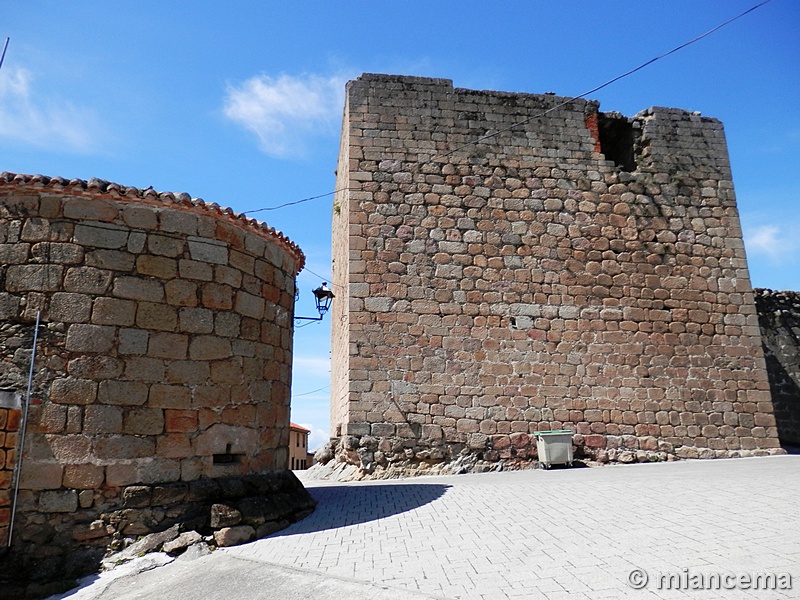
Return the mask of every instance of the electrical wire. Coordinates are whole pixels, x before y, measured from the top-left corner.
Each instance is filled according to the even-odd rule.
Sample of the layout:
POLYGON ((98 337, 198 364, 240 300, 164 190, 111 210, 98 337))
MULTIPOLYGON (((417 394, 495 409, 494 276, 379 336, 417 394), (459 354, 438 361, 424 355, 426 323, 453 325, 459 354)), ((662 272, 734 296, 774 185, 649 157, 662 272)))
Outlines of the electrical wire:
POLYGON ((702 34, 670 50, 647 61, 628 71, 609 80, 604 83, 560 103, 538 114, 534 115, 514 124, 461 145, 441 156, 447 157, 464 148, 474 145, 525 124, 535 119, 540 118, 574 101, 585 97, 635 73, 658 61, 691 45, 710 35, 725 26, 741 18, 771 1, 765 0, 760 3, 716 26, 702 34))
POLYGON ((303 393, 299 394, 294 394, 292 395, 292 399, 299 397, 310 395, 314 393, 322 391, 326 389, 330 389, 330 385, 326 385, 318 389, 303 393))
MULTIPOLYGON (((727 20, 690 40, 679 45, 666 52, 648 60, 620 75, 616 76, 601 84, 576 96, 570 98, 540 113, 461 145, 442 155, 434 155, 445 158, 467 147, 475 145, 534 120, 542 117, 576 100, 583 98, 635 73, 658 61, 671 55, 703 39, 761 7, 767 4, 772 0, 764 0, 758 4, 727 20)), ((350 189, 346 187, 327 193, 272 207, 260 208, 245 212, 244 214, 275 210, 329 196, 350 189)), ((418 162, 418 167, 432 161, 433 157, 425 161, 418 162)))
POLYGON ((245 211, 241 214, 251 214, 264 211, 271 211, 286 207, 300 204, 325 197, 333 195, 339 192, 348 190, 350 188, 342 188, 330 192, 287 203, 272 207, 267 207, 245 211))
POLYGON ((7 37, 4 44, 2 52, 2 55, 0 55, 0 68, 2 68, 8 46, 10 41, 10 37, 7 37))

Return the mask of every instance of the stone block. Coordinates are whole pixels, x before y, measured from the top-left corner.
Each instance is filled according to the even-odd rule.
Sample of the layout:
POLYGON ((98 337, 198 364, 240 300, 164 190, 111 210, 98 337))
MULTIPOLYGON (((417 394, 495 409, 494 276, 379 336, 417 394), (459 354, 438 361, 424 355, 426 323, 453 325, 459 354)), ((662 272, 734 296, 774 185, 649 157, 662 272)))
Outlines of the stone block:
POLYGON ((179 330, 183 332, 192 333, 200 333, 208 334, 214 332, 214 312, 206 308, 196 308, 188 307, 179 309, 179 330))
POLYGON ((210 282, 202 284, 201 289, 201 297, 202 305, 207 308, 221 310, 230 310, 233 306, 233 289, 227 285, 210 282))
MULTIPOLYGON (((57 433, 65 431, 67 420, 67 407, 59 404, 46 403, 42 405, 35 405, 30 407, 28 416, 30 431, 38 433, 57 433)), ((1 442, 0 447, 4 447, 1 442)))
POLYGON ((184 252, 185 243, 183 239, 175 236, 167 236, 155 234, 149 234, 147 241, 147 247, 150 253, 156 255, 174 258, 179 256, 184 252))
POLYGON ((130 328, 119 329, 119 344, 118 351, 120 355, 139 355, 146 354, 148 350, 149 340, 149 333, 146 331, 130 328))
POLYGON ((230 425, 240 425, 248 427, 254 427, 256 423, 256 407, 253 405, 243 405, 239 406, 223 408, 221 422, 230 425))
POLYGON ((139 483, 139 468, 138 463, 119 460, 116 460, 106 466, 106 482, 109 487, 119 487, 139 483))
POLYGON ((178 384, 197 385, 206 383, 210 375, 210 367, 208 361, 173 361, 168 365, 166 378, 167 382, 178 384))
POLYGON ((185 433, 168 433, 157 438, 156 454, 161 457, 166 458, 174 458, 181 459, 193 456, 191 442, 185 433))
POLYGON ((0 319, 12 319, 17 317, 20 305, 20 298, 6 293, 0 293, 0 319))
POLYGON ((55 292, 61 289, 64 279, 64 267, 60 265, 46 264, 28 264, 24 265, 11 265, 7 267, 5 284, 6 290, 10 292, 36 291, 45 292, 55 292))
POLYGON ((74 352, 110 353, 115 340, 116 328, 110 326, 76 323, 70 325, 67 333, 66 344, 66 350, 74 352))
POLYGON ((45 513, 64 513, 77 511, 78 507, 78 498, 77 493, 73 490, 44 490, 39 497, 39 510, 45 513))
POLYGON ((235 526, 242 522, 242 514, 239 510, 224 504, 216 503, 211 505, 210 516, 210 527, 214 529, 235 526))
MULTIPOLYGON (((170 306, 166 306, 162 303, 140 302, 137 309, 136 316, 136 325, 143 329, 165 331, 175 331, 177 328, 178 319, 176 310, 170 306)), ((153 339, 151 337, 151 347, 153 343, 153 339)))
POLYGON ((167 458, 156 458, 146 462, 146 463, 140 470, 140 478, 142 483, 152 484, 163 483, 168 483, 178 481, 181 475, 181 465, 180 460, 167 458))
POLYGON ((127 245, 129 231, 127 228, 112 224, 112 223, 94 222, 79 222, 75 227, 75 235, 74 239, 75 243, 85 246, 108 249, 120 249, 127 245))
POLYGON ((198 286, 193 282, 177 279, 165 283, 165 288, 167 303, 174 306, 180 306, 193 307, 198 305, 198 286))
POLYGON ((55 458, 63 462, 79 463, 87 461, 91 453, 92 447, 92 438, 84 435, 66 435, 46 434, 45 438, 52 454, 55 458))
POLYGON ((136 260, 136 270, 138 274, 146 276, 151 276, 159 279, 168 280, 175 278, 178 272, 178 262, 174 259, 161 256, 145 255, 140 255, 136 260))
POLYGON ((98 387, 98 383, 93 381, 81 379, 71 379, 57 379, 51 384, 49 396, 50 401, 59 404, 74 404, 85 405, 94 403, 97 399, 98 387))
POLYGON ((77 379, 91 380, 104 379, 116 379, 122 374, 124 363, 119 359, 109 356, 97 356, 93 355, 73 359, 68 362, 67 367, 67 372, 73 377, 77 379))
POLYGON ((242 525, 234 527, 227 527, 214 532, 214 539, 218 547, 225 547, 234 546, 249 542, 255 539, 255 532, 254 528, 248 525, 242 525))
POLYGON ((191 340, 189 347, 189 355, 192 360, 217 360, 229 358, 233 355, 230 340, 208 335, 198 335, 191 340))
POLYGON ((95 299, 92 311, 92 323, 99 325, 119 325, 127 327, 134 324, 136 313, 136 303, 130 300, 124 300, 116 298, 101 298, 95 299))
POLYGON ((23 264, 29 261, 29 253, 32 245, 24 243, 14 243, 8 244, 2 243, 0 246, 0 264, 8 265, 15 264, 23 264))
POLYGON ((110 381, 104 381, 100 383, 98 394, 98 399, 102 404, 124 405, 139 406, 146 403, 148 394, 148 387, 144 384, 139 382, 112 380, 110 381))
POLYGON ((199 262, 194 260, 180 259, 179 262, 179 273, 181 278, 186 279, 191 279, 205 281, 212 281, 214 277, 213 272, 213 267, 205 262, 199 262))
POLYGON ((99 250, 87 251, 85 257, 85 264, 91 267, 96 267, 100 269, 129 273, 134 269, 135 257, 126 250, 115 250, 97 249, 99 250))
POLYGON ((135 204, 125 204, 122 210, 122 217, 125 223, 129 226, 136 229, 156 229, 158 225, 158 218, 156 213, 152 207, 135 204))
POLYGON ((231 393, 230 386, 218 385, 197 385, 192 390, 192 406, 196 408, 216 408, 229 405, 231 401, 231 393))
POLYGON ((220 361, 215 361, 210 364, 211 368, 211 382, 222 384, 240 384, 244 383, 241 360, 233 357, 232 359, 220 361))
POLYGON ((94 489, 98 488, 103 484, 105 477, 105 470, 103 466, 87 463, 81 464, 69 464, 64 467, 63 486, 68 488, 83 489, 94 489))
MULTIPOLYGON (((138 437, 130 435, 121 435, 112 437, 100 438, 96 439, 94 445, 94 454, 98 459, 119 460, 128 460, 153 456, 155 451, 155 442, 152 438, 138 437)), ((110 464, 107 473, 108 482, 110 486, 111 471, 110 464)))
POLYGON ((250 294, 240 290, 236 293, 235 308, 236 312, 248 317, 259 319, 264 318, 265 302, 263 298, 250 294))
POLYGON ((84 417, 83 432, 89 434, 112 434, 121 433, 122 429, 122 417, 123 413, 122 408, 118 406, 98 405, 89 405, 84 410, 84 417))
POLYGON ((390 423, 372 423, 370 430, 370 434, 374 436, 380 437, 384 437, 391 436, 395 434, 395 425, 390 423))
POLYGON ((188 336, 182 334, 158 332, 151 334, 148 349, 148 356, 153 357, 175 360, 181 360, 187 358, 187 351, 189 340, 188 336))
POLYGON ((164 432, 164 426, 165 422, 163 410, 158 408, 137 408, 128 410, 124 415, 123 420, 123 433, 137 435, 158 435, 164 432))
POLYGON ((190 236, 188 239, 188 243, 190 255, 193 260, 203 263, 210 263, 228 265, 228 249, 227 244, 218 240, 200 237, 190 236))
MULTIPOLYGON (((66 218, 82 221, 93 219, 103 222, 113 221, 118 215, 118 211, 114 203, 94 198, 66 198, 63 203, 63 213, 66 218)), ((92 223, 98 225, 106 225, 106 223, 92 223)))
MULTIPOLYGON (((147 404, 152 407, 171 409, 188 409, 191 405, 191 389, 184 385, 158 384, 151 386, 147 404)), ((174 411, 166 410, 165 417, 167 424, 167 431, 171 430, 169 425, 170 419, 169 414, 174 411)))
POLYGON ((220 312, 215 315, 214 324, 214 333, 219 336, 229 338, 236 338, 240 336, 241 330, 241 317, 235 313, 227 312, 220 312))
POLYGON ((21 489, 34 490, 57 489, 61 487, 62 483, 64 466, 57 463, 43 462, 27 460, 23 462, 20 479, 20 485, 21 489))
POLYGON ((119 298, 159 303, 164 301, 164 293, 163 284, 156 280, 143 277, 133 277, 121 276, 114 279, 113 295, 119 298))
POLYGON ((31 249, 31 254, 39 262, 66 264, 78 264, 84 261, 84 250, 80 245, 68 243, 48 242, 42 242, 34 245, 31 249))
POLYGON ((182 210, 166 210, 159 213, 160 227, 161 231, 180 233, 188 235, 196 235, 198 228, 198 216, 190 212, 182 210))
POLYGON ((154 382, 160 382, 164 381, 166 372, 166 361, 158 358, 142 357, 130 357, 125 363, 125 371, 124 378, 131 381, 154 382))
POLYGON ((168 432, 175 432, 188 433, 198 431, 198 410, 180 410, 168 409, 164 411, 165 423, 165 430, 168 432))
POLYGON ((175 540, 165 543, 161 550, 166 553, 174 556, 185 552, 187 556, 191 555, 197 557, 208 555, 211 551, 208 546, 203 540, 202 536, 194 531, 187 531, 178 536, 175 540))

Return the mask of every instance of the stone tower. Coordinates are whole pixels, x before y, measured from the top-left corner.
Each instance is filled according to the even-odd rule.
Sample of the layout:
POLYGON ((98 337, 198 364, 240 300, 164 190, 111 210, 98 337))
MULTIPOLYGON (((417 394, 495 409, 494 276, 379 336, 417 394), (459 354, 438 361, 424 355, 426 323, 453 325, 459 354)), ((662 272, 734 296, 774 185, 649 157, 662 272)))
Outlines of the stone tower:
POLYGON ((722 125, 718 120, 677 109, 651 108, 632 117, 600 112, 598 102, 563 97, 454 89, 450 80, 364 74, 347 86, 333 221, 333 281, 337 295, 333 317, 331 434, 342 437, 337 458, 377 473, 456 462, 460 468, 499 461, 512 465, 536 457, 532 434, 539 429, 571 429, 578 451, 602 460, 724 456, 775 451, 779 446, 722 125))
POLYGON ((251 520, 256 527, 282 519, 284 526, 314 502, 287 468, 295 277, 306 261, 301 249, 274 228, 186 194, 158 193, 94 179, 87 181, 0 172, 0 545, 4 550, 11 536, 11 551, 0 556, 0 588, 15 597, 14 586, 85 574, 121 536, 139 536, 181 524, 209 532, 208 506, 223 498, 230 502, 258 493, 262 507, 276 497, 281 508, 251 520), (29 395, 29 411, 20 409, 29 395), (34 339, 37 353, 31 369, 34 339))

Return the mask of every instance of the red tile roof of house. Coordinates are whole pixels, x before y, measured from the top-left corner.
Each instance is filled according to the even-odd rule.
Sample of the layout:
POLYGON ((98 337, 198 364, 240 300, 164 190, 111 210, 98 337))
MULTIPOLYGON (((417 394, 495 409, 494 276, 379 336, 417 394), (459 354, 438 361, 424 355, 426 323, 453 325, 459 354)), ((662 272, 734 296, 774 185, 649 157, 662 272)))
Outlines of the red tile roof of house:
POLYGON ((86 197, 94 197, 115 200, 119 199, 150 204, 161 204, 178 208, 183 208, 210 215, 227 221, 271 239, 297 259, 297 272, 301 271, 305 263, 305 255, 299 247, 281 232, 260 221, 248 217, 243 213, 237 213, 233 209, 192 197, 186 193, 158 192, 151 187, 144 189, 126 186, 96 178, 85 180, 1 172, 0 177, 0 189, 18 189, 36 192, 43 190, 61 192, 71 195, 86 197))

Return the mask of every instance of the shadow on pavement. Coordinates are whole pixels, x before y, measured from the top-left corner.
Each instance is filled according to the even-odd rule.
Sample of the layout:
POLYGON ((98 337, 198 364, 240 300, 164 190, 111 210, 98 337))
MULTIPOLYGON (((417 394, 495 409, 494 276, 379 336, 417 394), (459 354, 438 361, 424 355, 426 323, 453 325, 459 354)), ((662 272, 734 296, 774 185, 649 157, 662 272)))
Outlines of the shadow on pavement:
POLYGON ((316 509, 310 516, 269 537, 279 537, 314 532, 368 522, 416 509, 440 498, 452 486, 440 484, 408 484, 378 485, 374 484, 360 485, 327 486, 307 489, 318 502, 316 509))

